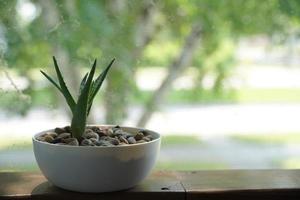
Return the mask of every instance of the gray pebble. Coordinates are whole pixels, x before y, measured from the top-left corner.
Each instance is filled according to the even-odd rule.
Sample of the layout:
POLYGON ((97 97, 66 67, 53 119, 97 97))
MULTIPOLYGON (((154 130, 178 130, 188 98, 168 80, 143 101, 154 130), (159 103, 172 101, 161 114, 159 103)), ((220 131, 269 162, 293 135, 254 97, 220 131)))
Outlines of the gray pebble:
POLYGON ((93 145, 92 141, 89 139, 83 139, 81 142, 81 146, 89 146, 93 145))
POLYGON ((63 129, 66 131, 64 132, 71 133, 71 127, 69 126, 65 126, 63 129))
POLYGON ((69 133, 63 133, 59 134, 56 138, 57 139, 64 139, 72 137, 71 136, 71 134, 69 133))
POLYGON ((60 134, 66 132, 63 128, 57 128, 59 127, 55 128, 54 132, 58 134, 60 134))
POLYGON ((150 135, 148 131, 144 130, 142 130, 138 131, 142 133, 146 136, 150 135))
POLYGON ((125 138, 134 137, 134 135, 130 133, 126 132, 123 132, 123 135, 125 138))
POLYGON ((115 146, 112 144, 108 141, 97 141, 96 144, 98 146, 115 146))
POLYGON ((54 138, 53 143, 61 143, 62 141, 62 139, 60 138, 56 138, 58 137, 54 138))
POLYGON ((135 144, 136 142, 135 138, 134 137, 131 137, 127 138, 128 143, 131 144, 135 144))
POLYGON ((89 140, 94 144, 97 144, 95 143, 99 141, 95 138, 90 138, 89 140))
POLYGON ((102 136, 98 139, 101 140, 109 140, 110 137, 108 136, 102 136))
POLYGON ((120 143, 118 139, 114 138, 110 138, 108 141, 112 144, 114 145, 118 145, 120 143))
POLYGON ((128 144, 128 142, 122 135, 120 136, 119 137, 120 142, 127 144, 128 144))

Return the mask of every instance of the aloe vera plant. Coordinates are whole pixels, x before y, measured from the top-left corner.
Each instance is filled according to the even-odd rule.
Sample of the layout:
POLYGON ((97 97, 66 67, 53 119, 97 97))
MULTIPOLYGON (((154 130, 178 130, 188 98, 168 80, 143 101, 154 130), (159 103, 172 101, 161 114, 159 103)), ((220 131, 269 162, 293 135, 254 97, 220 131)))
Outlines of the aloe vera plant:
POLYGON ((95 80, 93 79, 94 77, 97 62, 96 58, 95 60, 90 71, 91 72, 86 73, 81 82, 79 90, 79 94, 77 102, 75 101, 66 85, 65 81, 54 56, 53 55, 53 60, 56 73, 58 81, 58 83, 52 78, 47 74, 41 70, 41 73, 61 92, 65 99, 72 113, 71 132, 72 136, 80 140, 83 133, 84 133, 86 125, 86 121, 90 111, 93 101, 103 82, 105 78, 115 59, 112 60, 109 64, 95 80))

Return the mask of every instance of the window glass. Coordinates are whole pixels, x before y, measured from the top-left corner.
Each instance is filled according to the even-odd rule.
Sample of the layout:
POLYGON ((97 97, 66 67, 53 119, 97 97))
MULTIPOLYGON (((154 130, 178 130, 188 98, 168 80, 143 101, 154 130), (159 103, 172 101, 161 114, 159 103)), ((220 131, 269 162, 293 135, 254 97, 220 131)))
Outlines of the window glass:
POLYGON ((31 138, 36 133, 57 127, 63 127, 70 124, 70 111, 62 96, 39 71, 44 70, 51 75, 55 74, 51 56, 56 56, 72 95, 77 97, 80 81, 92 64, 94 59, 98 59, 99 72, 115 57, 116 61, 96 98, 88 120, 89 124, 109 124, 144 127, 156 131, 162 135, 162 146, 155 170, 182 170, 254 168, 293 168, 300 167, 300 82, 300 25, 300 1, 268 0, 262 1, 222 0, 218 1, 202 0, 168 0, 164 1, 146 0, 125 1, 121 0, 89 1, 27 0, 1 0, 0 5, 0 171, 34 171, 38 170, 33 154, 31 138))

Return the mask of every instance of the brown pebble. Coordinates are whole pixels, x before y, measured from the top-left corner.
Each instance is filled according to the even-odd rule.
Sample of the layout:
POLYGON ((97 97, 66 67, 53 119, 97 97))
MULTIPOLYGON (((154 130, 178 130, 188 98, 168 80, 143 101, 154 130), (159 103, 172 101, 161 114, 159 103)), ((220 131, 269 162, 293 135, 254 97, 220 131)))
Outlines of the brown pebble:
POLYGON ((135 144, 136 142, 135 138, 134 137, 131 137, 127 138, 128 143, 131 144, 135 144))
POLYGON ((57 139, 65 139, 71 137, 71 134, 69 133, 63 133, 59 134, 56 138, 57 139))
POLYGON ((109 128, 108 130, 107 128, 107 135, 109 136, 114 134, 114 133, 113 129, 109 128))
POLYGON ((119 139, 121 143, 122 142, 126 144, 129 144, 127 140, 121 135, 120 137, 119 135, 119 139))
POLYGON ((45 141, 45 137, 44 136, 40 136, 36 138, 39 142, 40 141, 44 142, 45 141))
POLYGON ((44 141, 50 143, 52 143, 54 139, 51 135, 47 135, 44 137, 44 141))
POLYGON ((62 128, 56 127, 58 128, 55 128, 54 132, 58 134, 60 134, 66 132, 63 128, 62 128))
POLYGON ((140 140, 142 140, 144 136, 145 135, 141 132, 138 132, 134 137, 137 141, 140 140))
POLYGON ((83 135, 82 137, 84 138, 91 139, 89 138, 94 138, 98 140, 99 139, 99 135, 91 130, 92 129, 87 129, 83 135))
POLYGON ((64 132, 71 133, 71 127, 69 126, 65 126, 63 129, 66 131, 64 132))
POLYGON ((145 143, 147 141, 143 140, 138 140, 137 143, 145 143))
POLYGON ((104 136, 107 134, 98 127, 91 127, 91 128, 93 131, 94 132, 98 134, 100 136, 98 137, 104 136))
POLYGON ((75 137, 74 140, 66 144, 74 146, 79 146, 79 143, 77 139, 75 137))
POLYGON ((75 138, 65 138, 67 139, 62 139, 63 142, 69 145, 76 146, 80 145, 79 144, 78 140, 75 138))
POLYGON ((47 134, 53 137, 54 138, 55 138, 59 135, 55 132, 48 132, 47 134))

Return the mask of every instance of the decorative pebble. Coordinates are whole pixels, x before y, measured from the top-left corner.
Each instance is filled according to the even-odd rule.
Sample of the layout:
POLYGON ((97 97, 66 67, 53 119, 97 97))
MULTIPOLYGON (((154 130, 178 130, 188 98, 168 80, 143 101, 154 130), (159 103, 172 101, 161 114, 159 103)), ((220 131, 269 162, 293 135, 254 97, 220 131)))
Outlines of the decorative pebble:
POLYGON ((114 133, 113 129, 109 128, 107 131, 107 135, 109 136, 114 134, 114 133))
POLYGON ((147 142, 151 141, 152 140, 148 137, 146 136, 142 138, 144 139, 143 140, 147 142))
POLYGON ((81 146, 91 146, 93 144, 91 140, 89 139, 83 139, 81 142, 81 146))
POLYGON ((108 136, 102 136, 98 139, 101 140, 109 140, 110 137, 108 136))
POLYGON ((122 132, 124 133, 122 134, 125 138, 134 137, 134 135, 130 133, 126 132, 122 132))
POLYGON ((57 144, 55 143, 61 143, 62 141, 62 139, 60 138, 56 138, 58 137, 54 138, 53 143, 57 144))
POLYGON ((45 141, 45 137, 44 136, 40 136, 36 138, 39 142, 40 141, 44 142, 45 141))
POLYGON ((129 144, 127 140, 122 136, 119 136, 120 143, 121 142, 122 142, 126 144, 129 144))
POLYGON ((112 144, 108 141, 97 141, 96 144, 98 146, 115 146, 112 144))
POLYGON ((149 140, 153 140, 153 136, 149 134, 150 135, 145 136, 149 138, 151 139, 149 140))
POLYGON ((63 139, 63 143, 64 142, 69 145, 75 146, 79 146, 79 143, 77 139, 75 138, 65 138, 67 139, 63 139))
POLYGON ((120 143, 118 139, 114 138, 110 138, 108 141, 112 144, 114 145, 118 145, 120 143))
POLYGON ((95 146, 98 141, 96 138, 95 138, 91 138, 89 139, 95 146))
POLYGON ((53 137, 54 138, 55 138, 59 135, 55 132, 48 132, 47 134, 53 137))
POLYGON ((58 128, 55 128, 54 132, 58 134, 60 134, 66 132, 63 128, 62 128, 56 127, 58 128))
POLYGON ((142 129, 135 134, 126 132, 127 131, 122 130, 120 126, 110 127, 105 127, 101 128, 96 126, 91 126, 87 127, 82 137, 81 143, 76 138, 72 138, 70 127, 71 126, 67 126, 63 128, 56 127, 54 131, 47 132, 35 138, 40 141, 61 145, 84 146, 122 146, 139 143, 145 143, 153 140, 153 136, 148 132, 142 129))
POLYGON ((104 131, 103 131, 98 127, 91 127, 91 128, 93 131, 94 132, 98 134, 100 136, 98 137, 105 136, 106 135, 104 131))
POLYGON ((44 137, 44 141, 50 143, 52 143, 54 139, 51 135, 47 135, 44 137))
POLYGON ((144 134, 146 136, 150 135, 148 131, 141 129, 143 130, 138 131, 144 134))
POLYGON ((90 138, 94 138, 98 140, 99 139, 99 135, 91 130, 92 129, 88 129, 83 135, 83 138, 90 139, 90 138))
POLYGON ((114 129, 112 134, 110 135, 113 136, 118 136, 123 134, 123 131, 120 129, 114 129))
POLYGON ((66 131, 64 132, 71 133, 71 127, 69 126, 65 126, 63 129, 66 131))
POLYGON ((77 139, 74 140, 68 143, 68 145, 77 146, 79 146, 79 143, 77 139))
POLYGON ((139 132, 134 136, 135 140, 139 141, 137 140, 142 140, 144 136, 145 135, 141 132, 139 132))
POLYGON ((131 137, 127 138, 128 143, 131 144, 135 144, 136 142, 135 138, 134 137, 131 137))
POLYGON ((60 134, 55 138, 60 139, 64 139, 72 137, 71 136, 71 134, 69 133, 62 133, 60 134))

